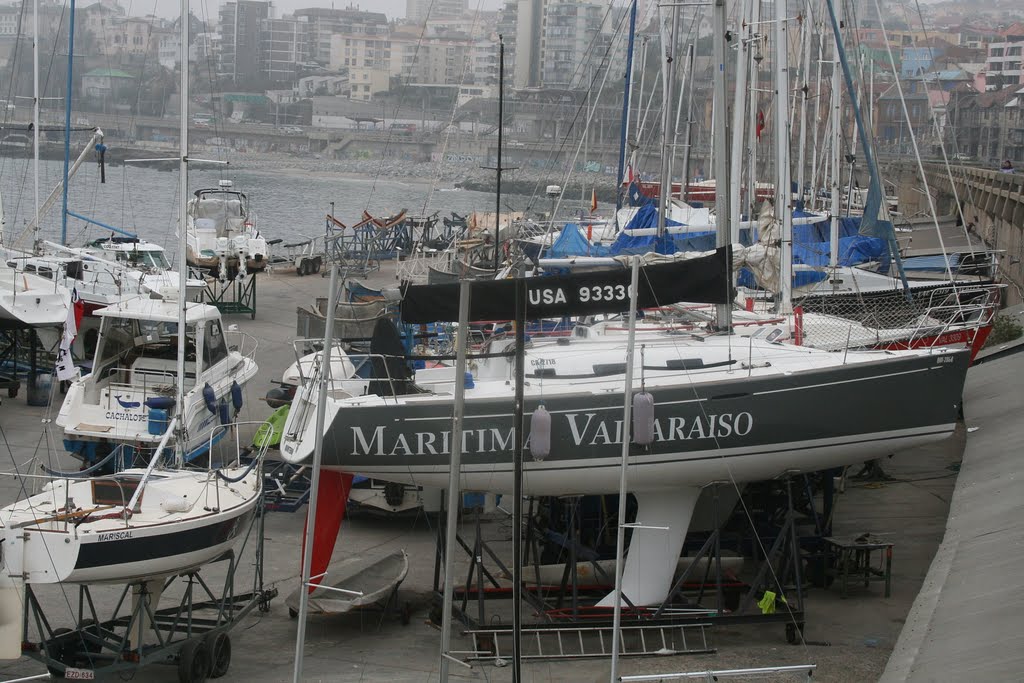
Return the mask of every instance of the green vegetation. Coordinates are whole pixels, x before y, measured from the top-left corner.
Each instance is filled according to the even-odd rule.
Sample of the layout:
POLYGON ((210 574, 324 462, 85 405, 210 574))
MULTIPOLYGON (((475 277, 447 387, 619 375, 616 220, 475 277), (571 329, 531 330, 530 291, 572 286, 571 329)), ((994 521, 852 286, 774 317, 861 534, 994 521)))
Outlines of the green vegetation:
POLYGON ((1019 323, 1013 317, 1005 315, 997 315, 994 321, 993 330, 986 342, 985 347, 993 346, 1011 341, 1020 338, 1024 333, 1024 327, 1019 323))

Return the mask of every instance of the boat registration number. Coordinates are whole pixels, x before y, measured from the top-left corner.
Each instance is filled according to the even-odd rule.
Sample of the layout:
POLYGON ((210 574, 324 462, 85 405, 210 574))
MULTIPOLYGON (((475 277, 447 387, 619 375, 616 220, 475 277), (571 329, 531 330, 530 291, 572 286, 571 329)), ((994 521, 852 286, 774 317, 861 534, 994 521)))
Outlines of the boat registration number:
POLYGON ((95 680, 95 673, 93 670, 68 667, 65 671, 64 678, 68 680, 95 680))

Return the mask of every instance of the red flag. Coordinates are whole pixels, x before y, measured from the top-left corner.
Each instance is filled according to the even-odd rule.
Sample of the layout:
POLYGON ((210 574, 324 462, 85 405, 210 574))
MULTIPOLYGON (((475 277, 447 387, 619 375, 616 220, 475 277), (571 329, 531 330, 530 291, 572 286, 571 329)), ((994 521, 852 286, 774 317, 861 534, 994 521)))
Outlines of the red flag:
POLYGON ((590 212, 594 213, 597 209, 598 204, 596 194, 596 188, 592 188, 592 194, 590 212))
POLYGON ((634 175, 633 170, 631 164, 627 164, 624 173, 622 180, 622 184, 628 186, 634 182, 634 175))
POLYGON ((765 128, 765 120, 763 112, 764 111, 758 110, 757 116, 756 129, 756 137, 758 141, 760 141, 762 133, 765 128))

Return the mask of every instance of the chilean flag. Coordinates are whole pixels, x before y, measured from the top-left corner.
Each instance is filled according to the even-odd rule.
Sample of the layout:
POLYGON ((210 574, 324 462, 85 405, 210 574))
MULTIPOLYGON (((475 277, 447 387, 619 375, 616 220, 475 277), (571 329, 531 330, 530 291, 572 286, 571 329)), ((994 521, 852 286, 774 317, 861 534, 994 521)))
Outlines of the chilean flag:
POLYGON ((756 137, 759 142, 763 132, 765 128, 765 120, 763 111, 758 110, 757 116, 756 127, 756 137))

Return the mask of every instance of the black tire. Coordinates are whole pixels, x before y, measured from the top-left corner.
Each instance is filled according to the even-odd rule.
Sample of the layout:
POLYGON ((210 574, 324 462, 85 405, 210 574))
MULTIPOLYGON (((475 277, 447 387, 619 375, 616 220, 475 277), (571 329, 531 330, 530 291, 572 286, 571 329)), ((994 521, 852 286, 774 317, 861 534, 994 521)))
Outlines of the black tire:
POLYGON ((206 638, 208 648, 210 653, 211 665, 209 677, 212 679, 223 677, 228 671, 231 662, 232 648, 230 637, 226 632, 218 632, 211 635, 206 638))
MULTIPOLYGON (((67 628, 59 628, 53 630, 51 639, 45 644, 45 651, 49 660, 57 661, 66 666, 74 665, 71 659, 73 653, 71 644, 69 638, 72 631, 67 628)), ((47 670, 53 678, 60 679, 65 678, 65 672, 47 663, 47 670)))
POLYGON ((288 610, 289 618, 294 619, 298 618, 298 611, 293 608, 288 607, 288 610))
POLYGON ((12 386, 7 389, 7 394, 9 398, 16 398, 19 392, 19 386, 12 386))
MULTIPOLYGON (((97 638, 101 636, 100 630, 96 620, 89 618, 81 621, 78 625, 78 630, 84 633, 88 633, 97 638)), ((82 640, 85 651, 92 653, 98 653, 102 651, 102 645, 83 636, 82 640)))
POLYGON ((408 625, 411 621, 411 614, 412 610, 410 602, 405 602, 402 606, 400 612, 400 618, 402 625, 408 625))
POLYGON ((316 257, 313 261, 313 273, 320 273, 322 265, 322 260, 320 257, 316 257))
POLYGON ((179 683, 205 683, 210 674, 211 663, 209 650, 203 640, 193 639, 184 643, 179 653, 178 672, 179 683))
POLYGON ((306 260, 301 260, 296 267, 296 272, 299 277, 306 275, 306 260))
POLYGON ((787 644, 796 645, 800 643, 802 639, 804 627, 804 622, 799 623, 794 625, 793 623, 787 623, 785 628, 787 644))

